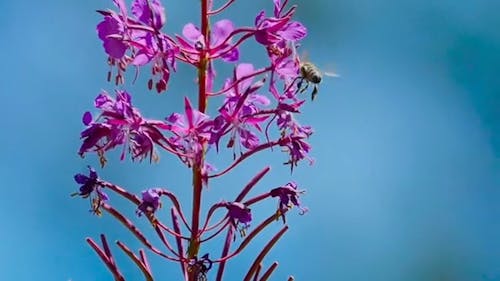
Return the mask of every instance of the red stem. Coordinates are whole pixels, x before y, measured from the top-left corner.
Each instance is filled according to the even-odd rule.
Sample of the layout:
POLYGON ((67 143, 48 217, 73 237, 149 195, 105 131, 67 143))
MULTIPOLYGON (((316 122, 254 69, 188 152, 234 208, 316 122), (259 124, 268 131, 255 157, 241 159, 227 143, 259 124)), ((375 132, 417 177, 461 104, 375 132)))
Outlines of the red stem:
MULTIPOLYGON (((191 229, 191 238, 188 251, 188 258, 193 258, 198 255, 200 245, 199 228, 202 190, 203 184, 203 180, 201 172, 204 160, 203 155, 201 161, 193 166, 193 203, 191 229)), ((206 111, 207 103, 207 72, 209 61, 208 54, 210 53, 205 49, 200 50, 200 59, 198 67, 198 81, 199 85, 198 104, 198 110, 203 113, 206 111)), ((208 0, 201 0, 201 31, 205 41, 203 46, 210 46, 209 27, 209 16, 208 12, 209 6, 208 0)), ((189 274, 189 281, 195 281, 197 277, 195 270, 189 274)), ((205 151, 205 142, 203 145, 205 151)))
MULTIPOLYGON (((174 231, 180 234, 181 232, 180 226, 176 209, 175 208, 171 208, 171 215, 174 231)), ((183 241, 180 236, 176 236, 176 240, 178 252, 181 257, 184 258, 184 250, 183 241)), ((187 280, 187 266, 185 262, 181 260, 180 264, 182 273, 184 277, 183 280, 187 280)))
POLYGON ((127 218, 112 207, 104 203, 100 206, 121 223, 130 231, 134 234, 137 239, 145 246, 154 253, 165 258, 169 260, 175 261, 179 261, 179 259, 167 255, 162 252, 153 246, 151 243, 137 227, 127 218))
POLYGON ((224 5, 219 8, 215 10, 210 11, 209 14, 210 15, 214 15, 221 12, 232 4, 235 0, 228 0, 224 5))
MULTIPOLYGON (((278 262, 274 262, 262 276, 259 280, 260 281, 266 281, 268 280, 270 276, 274 271, 277 267, 278 266, 278 262)), ((256 277, 258 276, 256 275, 255 275, 256 277)))
POLYGON ((244 153, 236 160, 229 166, 224 170, 218 173, 211 175, 208 176, 208 178, 212 178, 221 176, 225 174, 247 158, 260 151, 280 144, 280 142, 278 141, 274 141, 266 143, 265 143, 258 146, 251 150, 244 153))
POLYGON ((244 279, 244 281, 250 281, 252 276, 253 276, 258 266, 277 241, 281 238, 284 233, 288 230, 288 226, 284 226, 266 245, 262 251, 258 256, 252 265, 247 273, 247 274, 244 279))
MULTIPOLYGON (((276 220, 276 214, 274 214, 270 216, 260 224, 252 231, 245 238, 238 247, 233 253, 229 254, 228 255, 226 251, 226 255, 217 260, 214 260, 214 262, 224 262, 227 260, 232 258, 240 253, 252 240, 254 238, 266 227, 276 220)), ((284 210, 285 213, 288 210, 284 210)))
POLYGON ((119 241, 116 241, 116 244, 123 250, 142 272, 144 276, 146 281, 153 281, 153 277, 151 272, 147 265, 143 263, 143 261, 129 249, 126 245, 119 241))
POLYGON ((255 77, 261 74, 263 74, 267 72, 272 70, 272 67, 265 67, 267 68, 260 69, 250 74, 243 76, 236 80, 231 84, 227 87, 217 92, 211 93, 208 95, 212 96, 216 96, 221 95, 230 90, 238 84, 242 82, 244 80, 255 77))
MULTIPOLYGON (((113 275, 115 281, 125 281, 125 279, 116 266, 116 265, 113 259, 108 255, 107 254, 107 250, 105 250, 101 249, 97 243, 90 238, 86 238, 87 243, 93 248, 98 255, 108 268, 113 275)), ((101 239, 103 244, 104 249, 109 249, 108 245, 104 236, 105 235, 101 235, 101 239)))

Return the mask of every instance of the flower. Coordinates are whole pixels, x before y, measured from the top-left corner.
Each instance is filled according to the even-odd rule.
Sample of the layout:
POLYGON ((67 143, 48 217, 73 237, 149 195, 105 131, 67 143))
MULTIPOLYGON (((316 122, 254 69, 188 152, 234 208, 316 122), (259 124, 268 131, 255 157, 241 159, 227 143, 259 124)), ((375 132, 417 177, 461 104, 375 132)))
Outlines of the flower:
POLYGON ((228 215, 233 221, 233 225, 236 225, 240 223, 244 225, 243 228, 247 228, 252 219, 251 213, 251 209, 244 205, 243 203, 239 202, 229 202, 225 204, 225 206, 228 210, 228 215))
POLYGON ((280 0, 274 0, 274 17, 265 17, 265 11, 261 11, 255 18, 255 25, 257 30, 255 36, 256 41, 263 45, 267 46, 281 42, 279 41, 295 42, 304 38, 307 34, 307 29, 300 22, 291 20, 296 8, 296 6, 291 7, 287 12, 283 13, 282 12, 287 1, 284 1, 282 6, 280 0))
POLYGON ((139 217, 143 214, 151 214, 155 212, 161 207, 160 197, 161 195, 161 189, 157 188, 156 189, 152 188, 154 189, 149 189, 142 191, 142 200, 140 204, 139 204, 136 212, 139 217))
POLYGON ((156 29, 161 29, 165 22, 166 21, 165 10, 163 6, 160 1, 156 0, 149 1, 147 0, 134 0, 131 7, 132 12, 139 20, 141 22, 156 29))
POLYGON ((256 93, 259 88, 263 86, 263 80, 252 84, 253 80, 252 75, 255 71, 253 65, 248 63, 243 63, 236 66, 233 79, 226 81, 224 88, 227 89, 226 93, 226 97, 223 104, 219 109, 220 115, 215 118, 211 141, 218 148, 218 143, 223 135, 230 133, 230 138, 226 147, 233 147, 237 137, 242 146, 248 149, 251 149, 259 145, 259 138, 255 133, 250 130, 251 126, 261 132, 260 124, 266 120, 269 116, 258 116, 254 115, 270 104, 269 98, 256 93), (242 78, 250 77, 246 79, 242 78))
POLYGON ((300 63, 296 54, 297 52, 296 45, 283 41, 277 43, 267 47, 269 57, 273 68, 272 69, 269 88, 274 97, 280 101, 281 101, 285 98, 290 98, 295 101, 297 92, 297 86, 295 83, 300 75, 300 63), (283 94, 280 94, 277 88, 276 83, 278 79, 282 81, 285 89, 283 94))
MULTIPOLYGON (((233 22, 227 19, 217 21, 212 27, 209 50, 209 56, 214 57, 220 57, 227 62, 236 62, 239 58, 239 53, 238 48, 232 45, 230 36, 235 29, 233 22)), ((177 38, 179 43, 188 54, 196 53, 205 48, 206 41, 201 32, 193 23, 189 23, 184 26, 182 33, 184 38, 178 36, 177 38)), ((193 61, 199 61, 199 55, 189 55, 193 61)))
MULTIPOLYGON (((114 0, 115 6, 119 9, 119 13, 112 11, 97 11, 105 17, 97 26, 98 37, 102 40, 105 51, 109 56, 108 63, 112 66, 116 66, 118 72, 115 78, 117 84, 123 83, 123 73, 130 64, 134 66, 142 66, 148 63, 152 62, 152 76, 160 76, 155 85, 158 94, 167 89, 167 85, 170 77, 170 69, 175 70, 175 57, 178 52, 178 47, 175 46, 172 40, 168 40, 168 36, 162 34, 159 30, 165 23, 165 17, 164 8, 158 0, 149 1, 145 0, 134 0, 131 8, 133 17, 129 17, 127 13, 127 8, 123 0, 114 0)), ((151 90, 153 86, 153 79, 148 80, 148 86, 151 90)), ((111 79, 111 70, 108 74, 108 80, 111 79)))
POLYGON ((300 210, 300 214, 304 214, 308 209, 301 207, 298 198, 299 195, 305 192, 304 190, 298 190, 296 182, 290 182, 283 186, 275 188, 270 191, 270 196, 279 198, 279 204, 277 214, 281 215, 282 219, 283 219, 283 223, 286 223, 285 216, 286 211, 293 206, 297 206, 300 210))
MULTIPOLYGON (((311 157, 307 156, 311 149, 311 145, 304 140, 310 136, 306 132, 302 131, 297 131, 293 133, 283 137, 279 141, 279 145, 285 148, 284 151, 289 153, 290 160, 284 163, 286 165, 290 165, 291 170, 293 173, 293 167, 298 165, 298 162, 303 159, 308 159, 311 165, 315 161, 311 157)), ((312 131, 309 132, 312 134, 312 131)))
MULTIPOLYGON (((164 145, 166 139, 162 134, 160 130, 165 128, 165 124, 161 121, 144 119, 136 108, 132 106, 131 97, 126 91, 117 90, 115 99, 109 96, 107 92, 103 91, 96 97, 95 102, 96 108, 100 109, 101 113, 97 119, 93 121, 92 116, 90 112, 85 112, 82 119, 87 128, 81 132, 82 144, 79 150, 79 154, 83 157, 86 152, 95 151, 103 158, 104 152, 112 149, 117 146, 122 145, 123 149, 120 159, 124 160, 126 148, 131 152, 132 158, 141 160, 149 155, 150 160, 156 160, 157 156, 154 150, 154 144, 164 145)), ((101 163, 104 163, 101 158, 101 163)))
POLYGON ((103 201, 109 200, 108 195, 101 190, 100 185, 98 181, 98 176, 96 171, 90 166, 88 166, 89 171, 89 175, 79 174, 74 175, 74 181, 81 185, 78 192, 72 194, 71 196, 75 196, 79 195, 83 198, 90 198, 92 207, 90 211, 95 214, 99 216, 101 215, 100 207, 103 201), (91 195, 95 192, 95 196, 91 195))
POLYGON ((125 53, 128 48, 128 45, 124 43, 124 41, 113 35, 121 34, 120 35, 124 34, 124 28, 123 24, 120 20, 115 17, 110 16, 106 16, 97 26, 97 30, 98 36, 103 42, 103 46, 107 54, 111 57, 115 59, 119 59, 123 57, 125 53))
POLYGON ((170 141, 180 149, 184 155, 188 155, 184 162, 190 167, 196 163, 201 163, 203 151, 203 144, 209 140, 211 127, 213 122, 209 120, 209 116, 193 108, 188 98, 185 96, 185 114, 174 113, 165 120, 170 123, 170 130, 175 136, 171 137, 170 141))
POLYGON ((74 178, 75 182, 81 185, 78 193, 75 193, 75 195, 79 195, 83 198, 88 198, 95 190, 98 197, 103 200, 107 200, 110 198, 99 188, 98 177, 97 172, 90 166, 88 166, 89 172, 88 176, 80 173, 75 175, 74 178))

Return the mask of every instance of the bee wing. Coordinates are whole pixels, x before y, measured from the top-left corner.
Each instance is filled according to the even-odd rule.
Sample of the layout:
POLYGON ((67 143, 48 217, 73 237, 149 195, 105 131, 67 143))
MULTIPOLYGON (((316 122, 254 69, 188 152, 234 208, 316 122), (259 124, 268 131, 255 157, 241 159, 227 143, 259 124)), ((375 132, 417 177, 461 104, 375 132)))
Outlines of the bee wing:
POLYGON ((310 56, 308 51, 304 50, 301 53, 300 57, 301 61, 305 62, 309 62, 310 60, 310 56))
POLYGON ((339 77, 341 76, 336 73, 328 71, 329 72, 325 72, 323 73, 325 76, 338 78, 339 77))

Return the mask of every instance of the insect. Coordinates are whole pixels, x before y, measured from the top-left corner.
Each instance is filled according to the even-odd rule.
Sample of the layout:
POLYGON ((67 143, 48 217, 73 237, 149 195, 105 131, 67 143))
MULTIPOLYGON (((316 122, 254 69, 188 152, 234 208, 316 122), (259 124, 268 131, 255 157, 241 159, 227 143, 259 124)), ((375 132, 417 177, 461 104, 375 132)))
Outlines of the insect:
POLYGON ((319 85, 323 79, 323 75, 330 77, 340 77, 336 73, 330 72, 322 72, 316 65, 309 61, 307 52, 303 52, 300 56, 297 53, 297 48, 301 46, 292 43, 291 47, 293 56, 295 60, 300 66, 300 73, 296 80, 298 80, 297 87, 297 92, 304 93, 311 83, 313 85, 313 89, 311 99, 313 101, 319 90, 319 85))
POLYGON ((300 63, 300 73, 299 80, 297 84, 297 91, 301 93, 305 92, 311 83, 313 85, 313 89, 311 99, 313 101, 319 90, 319 85, 322 80, 323 75, 331 77, 338 77, 338 75, 332 72, 323 72, 315 65, 312 62, 306 61, 300 63))
POLYGON ((194 275, 197 281, 207 281, 207 278, 206 274, 210 269, 212 266, 212 261, 208 258, 208 254, 206 254, 200 259, 199 260, 196 256, 189 262, 188 267, 188 272, 193 272, 194 275))

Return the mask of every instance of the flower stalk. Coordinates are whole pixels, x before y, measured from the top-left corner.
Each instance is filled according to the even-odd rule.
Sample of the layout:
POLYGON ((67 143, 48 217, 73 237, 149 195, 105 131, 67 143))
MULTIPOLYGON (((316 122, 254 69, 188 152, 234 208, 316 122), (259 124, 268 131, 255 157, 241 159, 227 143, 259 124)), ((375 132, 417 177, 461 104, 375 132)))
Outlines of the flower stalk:
MULTIPOLYGON (((139 196, 130 190, 100 178, 95 169, 89 166, 87 174, 78 174, 73 178, 80 186, 77 192, 71 194, 91 201, 91 213, 110 215, 139 241, 145 249, 133 250, 120 240, 115 244, 130 258, 148 281, 157 280, 146 257, 146 252, 179 264, 183 281, 213 280, 222 281, 229 262, 246 251, 252 241, 273 223, 283 223, 282 227, 261 249, 241 280, 267 281, 278 266, 277 261, 264 268, 263 260, 288 229, 286 216, 291 208, 297 207, 301 215, 307 211, 297 198, 305 192, 293 182, 271 187, 262 186, 261 180, 272 168, 267 165, 246 183, 239 183, 241 189, 233 201, 209 202, 203 195, 215 184, 213 180, 227 174, 253 155, 281 147, 287 158, 283 164, 290 166, 291 172, 303 160, 312 161, 308 139, 313 132, 311 127, 302 125, 296 119, 305 100, 300 94, 303 80, 300 58, 296 56, 299 41, 306 36, 307 30, 303 24, 292 19, 297 6, 287 7, 287 1, 273 0, 274 10, 271 16, 262 11, 256 14, 254 25, 238 27, 229 19, 222 19, 211 24, 210 17, 223 15, 236 1, 229 0, 214 9, 212 0, 200 0, 200 27, 188 22, 183 28, 181 34, 170 35, 162 32, 167 23, 164 8, 160 0, 133 0, 129 8, 122 0, 113 0, 116 10, 97 10, 103 19, 97 26, 97 34, 107 55, 110 68, 106 78, 117 85, 126 83, 126 70, 131 67, 136 70, 133 82, 139 76, 139 69, 150 68, 146 88, 161 93, 173 91, 168 88, 170 79, 175 79, 177 63, 183 63, 195 68, 198 90, 196 102, 184 97, 184 112, 171 112, 161 119, 146 118, 132 102, 133 95, 121 87, 113 92, 101 91, 93 102, 98 113, 85 112, 81 120, 85 128, 80 134, 82 143, 78 153, 82 158, 91 153, 97 154, 102 168, 107 164, 107 152, 120 148, 120 160, 142 161, 147 159, 152 165, 158 161, 160 152, 167 154, 191 171, 191 202, 189 210, 183 210, 175 190, 156 187, 143 190, 139 196), (112 205, 108 190, 115 196, 126 198, 136 210, 137 216, 148 219, 151 232, 139 229, 130 218, 112 205), (251 63, 240 60, 240 45, 252 43, 260 46, 268 60, 267 64, 257 68, 251 63), (261 203, 270 200, 277 201, 278 208, 254 226, 253 208, 260 208, 261 203), (233 65, 233 73, 226 78, 221 89, 213 89, 218 76, 215 61, 233 65), (206 153, 213 148, 220 157, 225 157, 224 151, 233 155, 226 167, 219 171, 210 163, 206 153), (212 249, 205 245, 214 239, 225 241, 221 249, 212 249), (171 224, 161 220, 165 204, 170 211, 171 224), (151 234, 161 242, 163 250, 153 244, 151 234), (258 190, 256 195, 251 195, 253 190, 258 190)), ((87 241, 108 268, 115 280, 125 280, 118 268, 105 237, 101 235, 102 247, 88 237, 87 241)))

